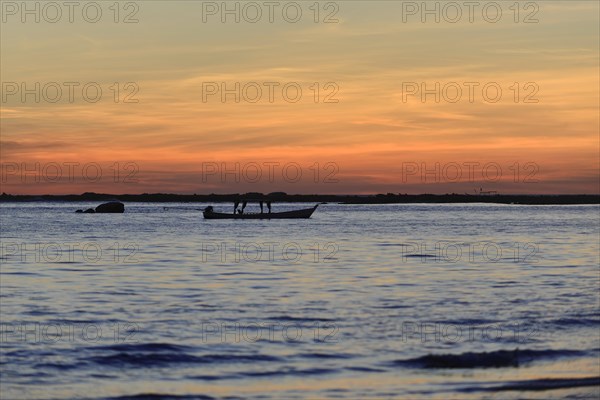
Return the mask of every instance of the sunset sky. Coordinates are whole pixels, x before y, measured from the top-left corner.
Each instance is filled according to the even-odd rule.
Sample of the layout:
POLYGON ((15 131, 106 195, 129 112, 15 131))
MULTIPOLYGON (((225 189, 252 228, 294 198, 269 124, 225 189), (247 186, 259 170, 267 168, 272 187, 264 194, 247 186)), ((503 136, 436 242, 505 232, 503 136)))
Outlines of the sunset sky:
MULTIPOLYGON (((303 16, 294 24, 295 10, 286 2, 278 2, 269 23, 268 8, 259 1, 263 17, 252 24, 256 10, 239 1, 240 22, 221 12, 222 2, 166 1, 123 2, 116 17, 113 2, 99 1, 103 15, 97 23, 86 22, 81 7, 74 9, 72 24, 66 7, 60 20, 53 24, 55 9, 40 10, 40 23, 19 9, 24 2, 2 2, 1 38, 1 130, 2 192, 14 194, 125 193, 163 192, 178 193, 286 192, 291 193, 472 193, 480 188, 507 193, 599 193, 599 3, 595 1, 552 1, 522 2, 517 16, 512 1, 499 1, 503 15, 494 24, 495 10, 482 1, 469 22, 469 8, 461 6, 462 17, 453 23, 457 11, 440 2, 440 23, 431 15, 420 15, 421 2, 369 1, 320 2, 317 17, 313 1, 298 1, 303 16), (237 104, 232 93, 225 98, 207 91, 224 84, 233 90, 237 82, 248 89, 237 104), (96 103, 84 100, 81 87, 93 81, 103 90, 96 103), (433 91, 437 84, 448 89, 436 103, 435 94, 409 93, 423 84, 433 91), (303 91, 297 102, 286 101, 281 88, 287 84, 292 98, 298 85, 303 91), (34 94, 22 95, 23 84, 35 93, 39 81, 39 103, 34 94), (72 103, 65 82, 76 82, 72 103), (54 103, 56 85, 62 87, 62 96, 54 103), (497 102, 492 102, 497 86, 503 91, 497 102), (273 103, 269 99, 269 81, 274 89, 273 103), (456 101, 456 88, 462 88, 462 97, 456 101), (469 100, 469 81, 473 88, 473 100, 469 100), (256 86, 262 87, 262 97, 257 98, 256 86), (124 23, 128 15, 139 22, 124 23), (256 178, 257 165, 261 167, 261 179, 256 178), (269 164, 274 174, 269 180, 269 164)), ((87 9, 86 19, 93 19, 94 10, 87 9)))

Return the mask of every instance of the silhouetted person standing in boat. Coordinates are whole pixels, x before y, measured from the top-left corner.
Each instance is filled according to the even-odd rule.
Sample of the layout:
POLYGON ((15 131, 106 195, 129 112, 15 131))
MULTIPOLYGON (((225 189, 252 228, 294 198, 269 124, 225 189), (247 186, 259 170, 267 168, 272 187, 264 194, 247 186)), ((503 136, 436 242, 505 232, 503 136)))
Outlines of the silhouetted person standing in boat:
MULTIPOLYGON (((269 213, 271 213, 271 203, 272 202, 268 201, 266 203, 268 210, 269 213)), ((262 211, 262 201, 261 203, 261 213, 262 211)))

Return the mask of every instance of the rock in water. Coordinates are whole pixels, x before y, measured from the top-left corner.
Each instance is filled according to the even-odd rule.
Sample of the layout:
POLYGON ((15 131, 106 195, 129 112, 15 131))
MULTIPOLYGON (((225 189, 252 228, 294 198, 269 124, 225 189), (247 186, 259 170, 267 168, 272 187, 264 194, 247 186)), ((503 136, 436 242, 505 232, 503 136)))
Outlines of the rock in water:
POLYGON ((82 212, 85 213, 95 213, 95 210, 90 208, 91 209, 88 209, 82 212))
POLYGON ((116 202, 112 202, 104 203, 95 208, 95 212, 98 213, 123 213, 124 211, 124 204, 119 202, 114 201, 116 202))

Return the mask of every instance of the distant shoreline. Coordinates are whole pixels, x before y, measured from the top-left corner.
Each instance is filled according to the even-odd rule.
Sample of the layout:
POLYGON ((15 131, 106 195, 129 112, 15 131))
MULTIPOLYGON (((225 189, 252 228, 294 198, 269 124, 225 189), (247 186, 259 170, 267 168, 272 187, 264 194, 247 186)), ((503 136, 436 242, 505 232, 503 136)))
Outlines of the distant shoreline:
POLYGON ((4 194, 0 195, 0 202, 24 202, 47 201, 77 202, 88 201, 92 202, 115 200, 123 202, 147 202, 218 203, 226 202, 231 203, 240 198, 257 199, 259 195, 265 200, 269 200, 275 203, 321 202, 352 204, 400 204, 423 203, 484 203, 507 204, 540 205, 581 205, 586 204, 593 205, 600 204, 600 195, 589 194, 567 195, 492 195, 445 194, 443 195, 425 194, 414 195, 404 194, 342 195, 316 195, 296 194, 292 195, 280 193, 268 195, 252 194, 164 194, 160 193, 150 194, 125 194, 121 195, 92 193, 85 193, 80 195, 14 195, 4 194))

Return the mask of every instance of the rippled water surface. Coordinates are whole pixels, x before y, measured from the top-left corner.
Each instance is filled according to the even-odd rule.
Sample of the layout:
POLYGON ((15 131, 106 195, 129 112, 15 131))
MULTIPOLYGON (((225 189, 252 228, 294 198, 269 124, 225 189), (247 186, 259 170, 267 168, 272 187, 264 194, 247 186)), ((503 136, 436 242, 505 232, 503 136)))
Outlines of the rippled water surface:
MULTIPOLYGON (((1 398, 105 398, 164 393, 189 398, 424 398, 595 398, 600 394, 599 211, 598 206, 446 205, 321 205, 310 220, 234 221, 205 221, 200 214, 204 204, 126 204, 126 214, 74 214, 75 209, 92 207, 97 204, 50 203, 0 204, 2 229, 1 268, 1 398)), ((275 211, 308 205, 277 205, 275 211)), ((229 211, 231 205, 214 205, 229 211)))

